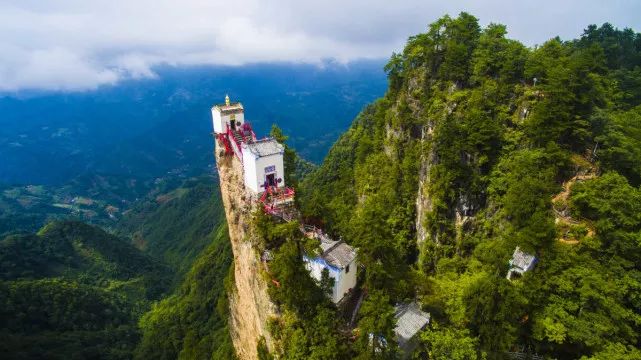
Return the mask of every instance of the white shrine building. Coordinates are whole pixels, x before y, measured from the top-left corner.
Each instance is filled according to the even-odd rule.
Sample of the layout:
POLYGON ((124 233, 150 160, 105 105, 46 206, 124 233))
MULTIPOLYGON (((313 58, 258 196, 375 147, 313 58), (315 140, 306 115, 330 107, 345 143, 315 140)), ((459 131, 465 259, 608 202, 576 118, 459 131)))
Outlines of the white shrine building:
MULTIPOLYGON (((246 189, 257 195, 266 213, 279 217, 286 221, 293 221, 297 212, 293 205, 294 190, 286 187, 285 180, 284 155, 285 147, 272 138, 257 139, 249 123, 244 120, 244 108, 240 102, 231 103, 227 95, 224 104, 218 104, 211 107, 214 134, 219 144, 224 147, 225 155, 236 157, 242 165, 243 173, 243 181, 246 189)), ((328 270, 328 275, 335 281, 330 298, 335 303, 341 301, 350 291, 356 287, 357 279, 357 266, 355 249, 343 242, 331 240, 321 232, 315 230, 305 235, 318 239, 320 243, 321 252, 318 256, 304 257, 306 267, 313 278, 320 282, 324 270, 328 270)))
POLYGON ((356 260, 356 250, 342 241, 336 241, 329 239, 326 235, 318 233, 316 237, 320 240, 321 255, 314 257, 304 256, 305 265, 311 276, 315 279, 320 282, 322 277, 323 270, 327 269, 329 277, 334 278, 334 284, 330 298, 335 303, 340 302, 350 291, 356 287, 358 266, 356 260))
POLYGON ((225 96, 225 104, 218 104, 213 106, 211 110, 212 114, 213 125, 214 133, 219 134, 226 133, 228 125, 233 130, 239 129, 244 122, 244 110, 243 105, 239 102, 231 103, 228 96, 225 96))
POLYGON ((218 139, 223 145, 227 154, 235 154, 243 166, 243 177, 246 188, 257 194, 262 193, 269 189, 278 191, 285 188, 284 173, 284 146, 272 138, 257 139, 249 123, 245 123, 243 105, 239 102, 231 103, 227 95, 224 104, 217 104, 211 108, 214 133, 218 139))
POLYGON ((284 175, 284 165, 283 161, 284 147, 275 140, 268 138, 248 143, 243 143, 242 147, 244 178, 246 187, 256 193, 264 192, 267 187, 278 188, 285 188, 284 175))
POLYGON ((533 255, 524 252, 517 246, 514 251, 512 258, 509 262, 509 268, 506 277, 510 281, 515 274, 522 276, 524 273, 533 269, 538 259, 533 255))

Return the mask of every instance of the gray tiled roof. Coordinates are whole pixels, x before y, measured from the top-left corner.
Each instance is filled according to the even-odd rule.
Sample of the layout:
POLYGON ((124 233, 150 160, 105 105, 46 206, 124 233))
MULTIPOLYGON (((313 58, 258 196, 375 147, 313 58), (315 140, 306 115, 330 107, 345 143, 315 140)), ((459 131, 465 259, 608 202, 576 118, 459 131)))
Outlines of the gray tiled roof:
POLYGON ((320 246, 323 252, 321 257, 331 265, 340 269, 344 268, 352 262, 356 257, 356 252, 353 248, 342 241, 334 241, 325 236, 320 237, 321 242, 320 246))
POLYGON ((317 234, 317 236, 320 240, 320 246, 322 250, 323 254, 324 253, 329 250, 333 247, 337 245, 339 242, 331 239, 326 234, 320 233, 321 234, 317 234))
POLYGON ((276 154, 280 154, 284 153, 284 147, 280 144, 273 138, 267 138, 248 143, 243 144, 244 149, 245 147, 257 157, 262 157, 271 155, 276 154))
POLYGON ((518 268, 525 271, 530 269, 536 261, 536 257, 534 255, 528 254, 520 250, 521 249, 517 246, 513 254, 512 260, 510 262, 511 266, 518 268))
POLYGON ((430 314, 422 311, 417 303, 413 302, 406 304, 400 304, 395 307, 395 317, 397 321, 394 331, 396 335, 398 343, 402 346, 410 340, 430 322, 430 314))

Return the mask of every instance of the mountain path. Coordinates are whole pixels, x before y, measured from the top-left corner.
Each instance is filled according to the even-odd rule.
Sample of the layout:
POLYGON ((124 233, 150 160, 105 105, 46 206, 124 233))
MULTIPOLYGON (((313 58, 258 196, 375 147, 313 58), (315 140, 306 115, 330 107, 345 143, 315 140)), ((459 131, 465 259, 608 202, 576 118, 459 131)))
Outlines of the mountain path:
POLYGON ((552 198, 553 207, 555 218, 555 224, 560 228, 565 228, 566 230, 560 234, 557 240, 563 243, 574 245, 578 244, 579 240, 574 237, 570 232, 569 228, 573 225, 584 225, 587 229, 586 237, 591 237, 595 235, 595 231, 592 225, 587 222, 587 221, 574 219, 569 213, 568 204, 568 199, 572 188, 576 182, 585 181, 593 178, 597 176, 594 166, 592 167, 585 173, 581 174, 577 174, 570 179, 563 183, 563 190, 552 198))

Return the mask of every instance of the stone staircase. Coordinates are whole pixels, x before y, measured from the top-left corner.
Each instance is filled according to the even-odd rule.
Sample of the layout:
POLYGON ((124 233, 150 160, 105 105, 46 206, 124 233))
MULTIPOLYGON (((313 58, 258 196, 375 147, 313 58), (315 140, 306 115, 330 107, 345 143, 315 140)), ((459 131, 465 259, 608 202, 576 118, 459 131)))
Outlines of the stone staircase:
POLYGON ((239 131, 234 131, 233 134, 235 141, 236 139, 237 144, 240 144, 244 142, 244 140, 242 136, 239 131))

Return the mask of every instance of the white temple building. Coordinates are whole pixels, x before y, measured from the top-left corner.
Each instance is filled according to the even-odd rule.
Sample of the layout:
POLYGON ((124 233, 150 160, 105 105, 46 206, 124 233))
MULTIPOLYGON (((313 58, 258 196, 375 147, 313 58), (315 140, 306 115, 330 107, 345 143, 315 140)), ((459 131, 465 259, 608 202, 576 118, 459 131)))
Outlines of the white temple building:
POLYGON ((509 262, 510 267, 506 276, 508 280, 511 280, 514 274, 522 275, 526 272, 532 270, 538 259, 533 255, 524 252, 517 246, 513 254, 512 258, 509 262))
POLYGON ((211 108, 213 125, 214 132, 217 134, 221 134, 227 132, 228 125, 233 130, 239 129, 244 122, 244 110, 243 105, 239 102, 231 103, 228 95, 227 97, 226 95, 224 104, 219 104, 215 105, 211 108))
POLYGON ((321 254, 316 257, 304 257, 305 264, 312 277, 318 281, 321 281, 323 270, 327 270, 330 277, 334 280, 334 284, 330 298, 335 303, 340 302, 350 291, 356 287, 358 266, 356 260, 356 250, 342 241, 343 240, 336 241, 329 239, 325 234, 317 233, 317 237, 320 241, 321 254))
POLYGON ((245 185, 255 193, 259 193, 264 192, 267 187, 278 188, 285 188, 284 173, 284 164, 283 160, 284 152, 284 147, 275 140, 271 138, 267 138, 248 143, 241 144, 243 158, 242 159, 245 185))
MULTIPOLYGON (((295 190, 286 187, 284 160, 285 147, 272 138, 257 139, 250 124, 244 119, 244 108, 240 102, 232 103, 227 95, 224 104, 214 105, 211 109, 214 134, 221 152, 234 161, 238 160, 242 164, 244 188, 253 194, 266 213, 286 221, 299 220, 299 215, 294 203, 295 190)), ((324 269, 335 282, 330 296, 333 303, 338 303, 356 286, 358 269, 355 249, 342 241, 334 241, 321 232, 315 230, 305 235, 318 239, 320 243, 321 253, 317 256, 303 257, 312 278, 321 281, 324 269)), ((262 260, 266 262, 270 261, 269 252, 265 252, 262 260)))
POLYGON ((233 104, 227 95, 224 104, 217 104, 211 108, 214 133, 219 142, 224 147, 226 155, 235 155, 242 164, 243 168, 243 176, 245 187, 257 195, 268 190, 272 192, 278 192, 286 188, 284 178, 285 173, 283 157, 284 153, 284 146, 272 138, 257 139, 250 124, 245 122, 243 105, 239 102, 233 104))

